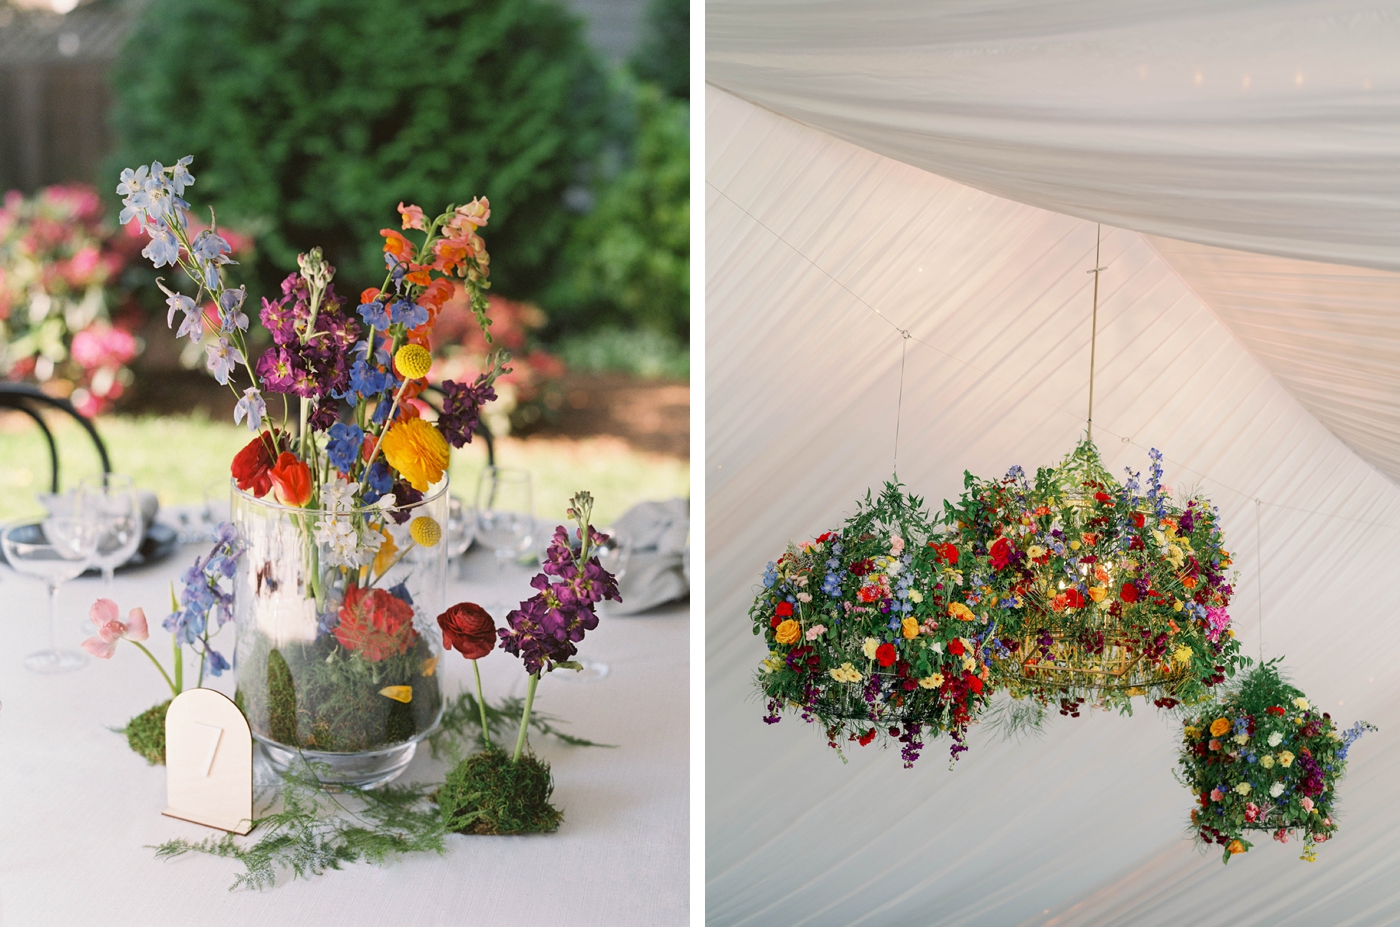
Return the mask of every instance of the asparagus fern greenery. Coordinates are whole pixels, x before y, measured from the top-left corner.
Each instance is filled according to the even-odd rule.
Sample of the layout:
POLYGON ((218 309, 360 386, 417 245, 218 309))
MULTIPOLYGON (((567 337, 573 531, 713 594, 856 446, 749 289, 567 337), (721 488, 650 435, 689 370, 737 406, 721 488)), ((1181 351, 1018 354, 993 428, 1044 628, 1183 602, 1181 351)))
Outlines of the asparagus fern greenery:
MULTIPOLYGON (((158 858, 167 859, 193 852, 233 859, 244 865, 229 889, 263 889, 273 887, 281 874, 304 879, 357 862, 380 864, 408 853, 446 851, 445 837, 451 832, 500 833, 518 823, 519 809, 505 809, 491 820, 464 821, 458 807, 438 806, 439 787, 428 784, 392 784, 373 789, 347 788, 335 795, 322 786, 308 763, 283 775, 278 796, 263 792, 258 798, 261 815, 254 820, 254 840, 229 834, 197 841, 174 839, 153 847, 158 858)), ((485 743, 481 726, 482 706, 471 693, 464 693, 447 702, 439 729, 427 739, 434 758, 445 758, 455 765, 469 745, 485 743)), ((523 701, 512 697, 497 704, 486 703, 484 714, 491 733, 499 739, 518 721, 523 701)), ((528 724, 536 731, 575 746, 608 746, 563 733, 556 727, 557 719, 534 712, 528 724)), ((546 766, 545 779, 531 783, 547 800, 550 787, 546 766)), ((558 827, 558 817, 548 821, 531 821, 539 831, 558 827)), ((450 777, 443 790, 453 787, 450 777)))

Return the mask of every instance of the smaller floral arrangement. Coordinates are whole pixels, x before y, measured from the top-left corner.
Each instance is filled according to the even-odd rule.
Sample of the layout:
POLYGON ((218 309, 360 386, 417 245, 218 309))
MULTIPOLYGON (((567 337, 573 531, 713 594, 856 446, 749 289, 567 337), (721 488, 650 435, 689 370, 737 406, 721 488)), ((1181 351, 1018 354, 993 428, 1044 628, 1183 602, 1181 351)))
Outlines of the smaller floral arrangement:
POLYGON ((1055 468, 1040 468, 1032 482, 1019 466, 997 481, 966 474, 966 489, 959 501, 944 503, 947 532, 930 546, 936 560, 955 563, 963 582, 948 615, 982 627, 993 641, 997 673, 1014 699, 1031 699, 1041 710, 1055 703, 1062 714, 1077 716, 1083 703, 1130 712, 1133 697, 1150 697, 1160 709, 1201 702, 1234 672, 1239 655, 1227 609, 1233 590, 1217 510, 1202 496, 1176 502, 1162 484, 1162 455, 1154 449, 1149 480, 1129 471, 1122 485, 1104 470, 1093 444, 1085 440, 1055 468))
POLYGON ((767 702, 766 723, 778 723, 784 711, 795 710, 806 722, 819 724, 839 756, 846 743, 899 742, 906 769, 918 759, 927 737, 949 734, 953 759, 965 750, 966 727, 979 716, 993 690, 989 669, 991 639, 988 628, 959 620, 954 591, 962 582, 955 548, 929 555, 933 526, 921 499, 905 493, 900 483, 889 482, 877 498, 870 495, 840 530, 825 532, 812 541, 792 546, 765 570, 764 585, 749 612, 755 634, 764 637, 769 650, 755 681, 767 702))
POLYGON ((1336 787, 1345 770, 1350 747, 1363 733, 1377 728, 1363 721, 1342 732, 1327 712, 1319 712, 1300 690, 1284 682, 1273 659, 1244 674, 1239 683, 1205 706, 1190 710, 1185 722, 1176 778, 1197 796, 1199 807, 1190 812, 1193 837, 1200 846, 1223 846, 1223 862, 1253 847, 1244 834, 1263 831, 1282 844, 1294 836, 1304 841, 1303 861, 1315 861, 1315 846, 1334 836, 1336 787))

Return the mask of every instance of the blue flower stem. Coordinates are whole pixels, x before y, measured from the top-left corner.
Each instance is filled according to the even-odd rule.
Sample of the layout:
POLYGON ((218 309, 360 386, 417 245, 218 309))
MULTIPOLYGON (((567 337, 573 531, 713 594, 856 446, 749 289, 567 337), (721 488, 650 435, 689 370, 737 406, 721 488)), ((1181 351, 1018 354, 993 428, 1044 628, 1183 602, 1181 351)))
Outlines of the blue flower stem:
POLYGON ((514 754, 512 762, 519 762, 526 740, 529 719, 532 708, 533 700, 539 679, 539 673, 530 675, 522 718, 514 754))
POLYGON ((177 635, 172 634, 172 642, 174 657, 174 677, 173 690, 177 695, 183 692, 183 664, 182 655, 177 635))
POLYGON ((478 660, 472 659, 475 676, 476 690, 481 722, 483 731, 483 738, 488 749, 491 745, 484 698, 482 692, 481 678, 479 671, 478 660))
POLYGON ((157 659, 144 645, 137 641, 130 641, 141 650, 147 656, 160 672, 167 684, 171 689, 173 695, 179 695, 181 691, 157 659))

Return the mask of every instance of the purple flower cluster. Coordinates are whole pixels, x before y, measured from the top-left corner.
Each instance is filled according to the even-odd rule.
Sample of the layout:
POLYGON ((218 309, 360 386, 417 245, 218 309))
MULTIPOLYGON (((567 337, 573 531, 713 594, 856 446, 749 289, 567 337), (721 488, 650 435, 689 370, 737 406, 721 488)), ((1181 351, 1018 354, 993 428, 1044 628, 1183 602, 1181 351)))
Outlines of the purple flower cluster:
MULTIPOLYGON (((344 391, 350 382, 350 353, 360 336, 360 324, 343 311, 343 300, 335 294, 333 285, 328 285, 313 323, 309 289, 301 274, 293 273, 282 282, 283 296, 274 303, 264 299, 260 318, 275 342, 259 359, 256 370, 266 389, 310 399, 319 399, 334 392, 344 391)), ((313 424, 323 430, 334 422, 331 414, 328 421, 324 415, 313 424)))
POLYGON ((441 384, 444 395, 443 408, 438 420, 438 427, 452 446, 459 448, 470 441, 480 425, 480 410, 484 404, 497 398, 495 390, 483 374, 471 385, 457 383, 448 379, 441 384))
MULTIPOLYGON (((530 675, 550 671, 577 653, 577 643, 599 623, 593 606, 603 599, 621 601, 614 576, 604 569, 596 558, 591 557, 580 566, 566 527, 558 526, 539 574, 530 583, 538 592, 506 616, 507 627, 498 630, 502 650, 521 657, 530 675), (551 582, 550 576, 558 577, 558 581, 551 582)), ((605 543, 609 539, 587 526, 591 547, 605 543)))
POLYGON ((224 590, 222 581, 233 577, 241 551, 234 526, 226 521, 218 526, 215 544, 208 557, 197 557, 194 564, 180 577, 184 586, 179 595, 179 608, 165 619, 162 626, 174 636, 178 643, 194 646, 199 641, 203 649, 204 669, 212 675, 218 676, 231 665, 207 643, 211 619, 216 631, 233 617, 233 593, 224 590))

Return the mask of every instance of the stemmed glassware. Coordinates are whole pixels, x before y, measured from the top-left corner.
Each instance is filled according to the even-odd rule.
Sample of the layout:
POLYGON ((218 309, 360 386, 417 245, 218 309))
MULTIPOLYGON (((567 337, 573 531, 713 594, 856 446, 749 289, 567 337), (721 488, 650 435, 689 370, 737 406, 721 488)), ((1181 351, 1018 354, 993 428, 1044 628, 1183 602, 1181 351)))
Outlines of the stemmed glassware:
POLYGON ((56 642, 56 620, 58 593, 62 583, 78 576, 88 568, 96 551, 100 529, 85 506, 85 493, 80 492, 54 500, 48 517, 41 522, 8 526, 0 534, 0 546, 13 569, 44 579, 49 593, 49 648, 26 656, 24 663, 29 670, 41 673, 55 673, 75 670, 87 664, 87 656, 78 651, 58 648, 56 642))
POLYGON ((476 510, 465 507, 457 497, 451 496, 448 503, 448 516, 445 528, 446 553, 449 563, 456 564, 453 568, 454 576, 460 578, 463 556, 470 547, 476 535, 477 526, 476 510))
POLYGON ((132 480, 129 476, 110 473, 84 479, 80 485, 84 501, 98 530, 97 545, 91 563, 103 572, 106 592, 110 598, 113 589, 115 569, 126 563, 139 548, 143 539, 141 505, 132 480))
MULTIPOLYGON (((501 467, 487 467, 482 472, 479 480, 476 499, 477 521, 477 537, 483 545, 493 550, 496 558, 498 583, 504 584, 506 562, 520 556, 531 549, 535 530, 531 474, 527 470, 501 467)), ((504 601, 496 604, 510 604, 504 601)))

